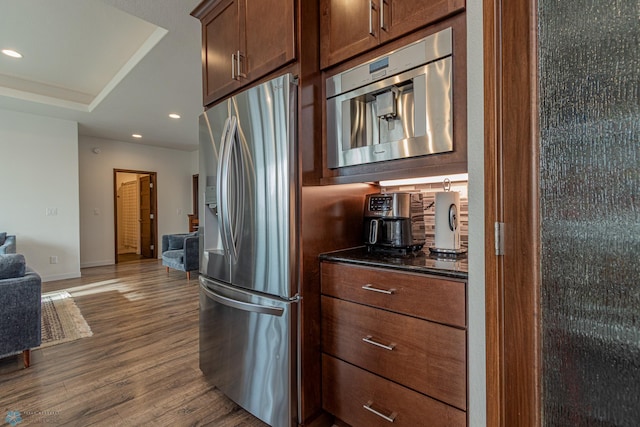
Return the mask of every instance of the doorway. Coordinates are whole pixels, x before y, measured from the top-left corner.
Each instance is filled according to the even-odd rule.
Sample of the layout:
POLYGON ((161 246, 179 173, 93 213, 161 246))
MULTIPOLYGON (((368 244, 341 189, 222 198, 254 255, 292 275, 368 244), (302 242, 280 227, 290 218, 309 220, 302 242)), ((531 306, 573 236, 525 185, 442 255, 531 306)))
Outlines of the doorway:
POLYGON ((156 216, 157 206, 156 172, 114 169, 114 219, 115 263, 153 259, 157 259, 157 220, 156 216))
POLYGON ((193 213, 188 215, 189 223, 189 233, 193 232, 198 230, 199 224, 199 217, 198 188, 198 180, 200 175, 196 174, 192 176, 192 199, 193 213))

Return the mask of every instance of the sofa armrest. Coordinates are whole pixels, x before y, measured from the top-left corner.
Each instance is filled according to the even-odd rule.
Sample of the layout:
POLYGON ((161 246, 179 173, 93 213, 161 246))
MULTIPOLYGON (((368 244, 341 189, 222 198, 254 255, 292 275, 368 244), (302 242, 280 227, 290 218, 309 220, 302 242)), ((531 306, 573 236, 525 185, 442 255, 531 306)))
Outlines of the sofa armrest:
POLYGON ((0 254, 0 280, 7 279, 23 277, 26 272, 26 262, 25 258, 23 254, 15 254, 0 254))
POLYGON ((21 277, 0 280, 0 307, 2 307, 2 315, 0 315, 0 356, 39 346, 41 342, 41 278, 36 272, 27 267, 25 275, 21 277))
POLYGON ((184 257, 185 271, 193 271, 199 269, 199 236, 186 236, 184 243, 184 257))
POLYGON ((14 235, 7 235, 4 242, 0 247, 0 254, 15 254, 16 252, 16 236, 14 235))
POLYGON ((162 235, 162 240, 161 253, 163 253, 167 251, 169 246, 169 236, 167 235, 162 235))

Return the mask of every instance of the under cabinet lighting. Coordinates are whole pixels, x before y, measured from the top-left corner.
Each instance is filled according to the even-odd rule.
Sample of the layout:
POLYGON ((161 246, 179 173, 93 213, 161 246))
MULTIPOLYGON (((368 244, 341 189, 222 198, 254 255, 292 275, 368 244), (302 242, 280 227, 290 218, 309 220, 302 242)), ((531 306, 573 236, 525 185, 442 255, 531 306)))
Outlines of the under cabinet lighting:
POLYGON ((10 57, 15 58, 22 58, 23 56, 23 55, 16 51, 11 49, 4 49, 3 48, 2 53, 10 57))
POLYGON ((132 134, 132 137, 135 138, 139 139, 142 138, 142 135, 138 134, 132 134))
POLYGON ((169 117, 173 119, 178 119, 182 117, 180 115, 175 113, 171 113, 170 115, 169 113, 169 117))
POLYGON ((442 183, 447 177, 451 182, 464 181, 468 181, 468 173, 461 174, 443 175, 441 176, 425 177, 406 179, 390 180, 380 181, 380 186, 384 187, 399 186, 422 184, 437 183, 442 183))

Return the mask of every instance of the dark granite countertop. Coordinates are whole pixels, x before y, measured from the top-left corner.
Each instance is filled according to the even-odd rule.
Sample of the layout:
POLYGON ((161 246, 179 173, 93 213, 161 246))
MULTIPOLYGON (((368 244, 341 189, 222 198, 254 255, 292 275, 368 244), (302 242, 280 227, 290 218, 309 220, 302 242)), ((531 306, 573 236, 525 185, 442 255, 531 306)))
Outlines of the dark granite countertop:
POLYGON ((468 279, 468 263, 466 254, 457 257, 443 256, 436 256, 432 254, 426 249, 412 254, 404 255, 393 255, 377 253, 370 253, 365 246, 361 246, 353 248, 320 254, 320 259, 322 260, 343 262, 368 266, 389 268, 411 272, 436 275, 453 278, 462 279, 468 279))

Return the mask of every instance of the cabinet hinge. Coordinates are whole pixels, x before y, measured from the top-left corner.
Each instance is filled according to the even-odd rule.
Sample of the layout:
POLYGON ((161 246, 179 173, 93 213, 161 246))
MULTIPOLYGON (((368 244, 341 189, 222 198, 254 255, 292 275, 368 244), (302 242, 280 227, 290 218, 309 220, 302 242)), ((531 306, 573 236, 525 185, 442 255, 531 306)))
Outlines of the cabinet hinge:
POLYGON ((501 256, 505 255, 504 238, 504 223, 500 222, 494 222, 494 233, 495 249, 495 253, 497 256, 501 256))
POLYGON ((150 245, 150 250, 154 250, 155 249, 155 245, 150 245))
POLYGON ((150 182, 150 185, 149 183, 151 190, 154 186, 153 182, 150 182))
POLYGON ((154 215, 152 212, 150 215, 150 219, 153 220, 154 219, 154 215))

